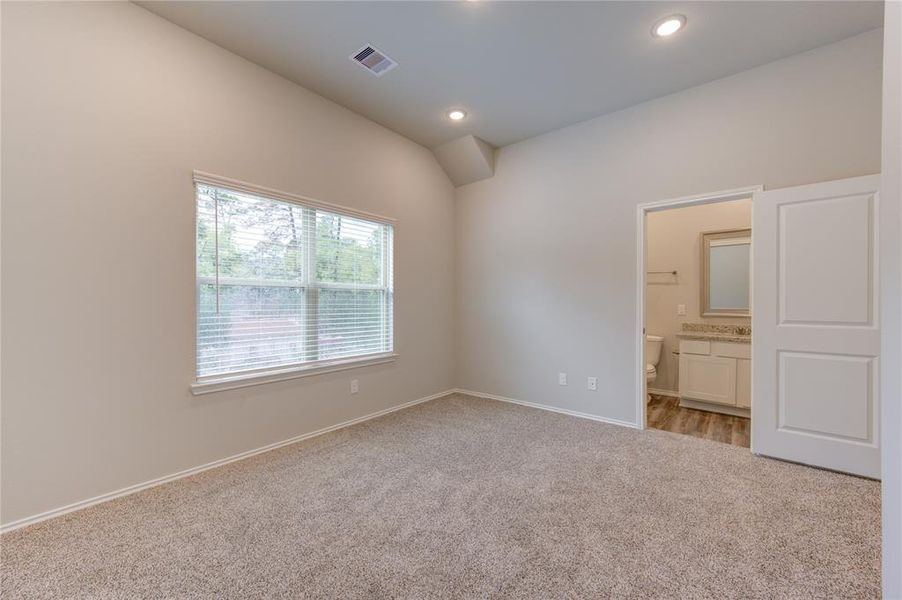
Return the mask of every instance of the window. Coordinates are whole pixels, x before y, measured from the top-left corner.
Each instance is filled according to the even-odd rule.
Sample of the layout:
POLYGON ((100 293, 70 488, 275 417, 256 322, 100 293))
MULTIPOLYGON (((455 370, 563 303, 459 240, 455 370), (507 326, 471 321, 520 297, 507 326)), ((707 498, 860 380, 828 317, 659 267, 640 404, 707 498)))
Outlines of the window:
POLYGON ((324 209, 318 203, 242 184, 227 186, 196 173, 197 225, 196 238, 197 280, 197 383, 229 377, 262 375, 294 369, 302 370, 389 355, 393 348, 392 323, 392 225, 371 216, 362 216, 336 208, 324 209))

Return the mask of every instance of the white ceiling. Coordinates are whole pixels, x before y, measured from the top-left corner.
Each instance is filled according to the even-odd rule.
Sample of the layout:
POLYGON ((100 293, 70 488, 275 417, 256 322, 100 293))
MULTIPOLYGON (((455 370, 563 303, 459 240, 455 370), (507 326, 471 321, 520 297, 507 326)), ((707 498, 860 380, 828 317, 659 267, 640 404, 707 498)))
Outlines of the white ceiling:
POLYGON ((430 148, 469 133, 501 146, 848 37, 882 25, 883 2, 852 1, 652 2, 321 2, 204 2, 173 0, 138 4, 185 28, 430 148), (365 44, 372 44, 400 63, 398 67, 378 79, 347 58, 365 44), (658 18, 677 12, 689 17, 685 30, 668 39, 653 38, 649 31, 658 18), (452 123, 444 115, 451 107, 462 107, 470 114, 464 122, 452 123))

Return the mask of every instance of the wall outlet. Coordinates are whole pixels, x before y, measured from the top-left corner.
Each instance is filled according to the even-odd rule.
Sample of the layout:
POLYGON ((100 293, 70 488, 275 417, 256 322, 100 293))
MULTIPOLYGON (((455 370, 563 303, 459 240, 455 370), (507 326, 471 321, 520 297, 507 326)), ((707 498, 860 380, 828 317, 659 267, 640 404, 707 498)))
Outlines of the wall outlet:
POLYGON ((686 309, 686 305, 684 304, 678 304, 677 307, 677 315, 680 316, 684 316, 687 314, 686 309))
POLYGON ((587 389, 591 391, 597 391, 598 387, 598 381, 597 377, 588 377, 587 384, 587 389))
POLYGON ((356 379, 352 379, 350 383, 350 390, 351 394, 355 394, 359 392, 359 381, 356 379))
POLYGON ((558 381, 559 385, 564 386, 568 385, 567 384, 567 374, 562 372, 563 373, 559 373, 558 377, 558 381))

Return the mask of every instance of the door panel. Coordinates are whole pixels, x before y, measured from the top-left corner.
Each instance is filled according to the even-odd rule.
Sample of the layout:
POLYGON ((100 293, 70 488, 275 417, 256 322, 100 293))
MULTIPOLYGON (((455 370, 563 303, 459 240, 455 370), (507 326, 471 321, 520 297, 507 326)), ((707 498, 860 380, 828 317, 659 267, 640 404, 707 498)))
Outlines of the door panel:
POLYGON ((835 198, 817 199, 778 205, 778 218, 780 238, 778 259, 780 263, 780 324, 826 324, 871 325, 873 277, 873 195, 852 195, 835 198))
POLYGON ((876 222, 879 176, 871 176, 756 193, 753 199, 753 312, 754 326, 752 371, 754 416, 752 422, 752 449, 757 453, 871 477, 879 477, 879 447, 878 438, 879 400, 876 382, 880 339, 877 318, 876 222))
POLYGON ((868 442, 873 442, 871 425, 873 409, 873 359, 866 357, 790 352, 779 352, 778 388, 779 429, 803 432, 828 438, 843 438, 868 442), (849 402, 848 398, 856 398, 863 393, 862 401, 849 402))

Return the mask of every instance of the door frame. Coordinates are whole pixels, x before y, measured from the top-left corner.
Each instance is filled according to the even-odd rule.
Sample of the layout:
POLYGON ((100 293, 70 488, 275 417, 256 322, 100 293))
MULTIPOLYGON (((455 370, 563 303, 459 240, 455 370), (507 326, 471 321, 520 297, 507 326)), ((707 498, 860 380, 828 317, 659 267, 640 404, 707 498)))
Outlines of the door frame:
MULTIPOLYGON (((646 313, 646 294, 647 276, 646 253, 646 218, 648 213, 677 208, 746 199, 753 201, 754 193, 764 191, 764 185, 754 185, 709 193, 641 203, 637 205, 637 259, 636 263, 637 299, 636 329, 635 338, 637 344, 636 348, 634 373, 636 377, 636 427, 641 430, 646 428, 647 391, 646 387, 644 350, 645 342, 644 333, 646 313)), ((753 202, 751 211, 755 211, 753 202)), ((754 240, 754 231, 752 231, 752 240, 754 240)), ((662 357, 665 352, 662 347, 662 357)))

